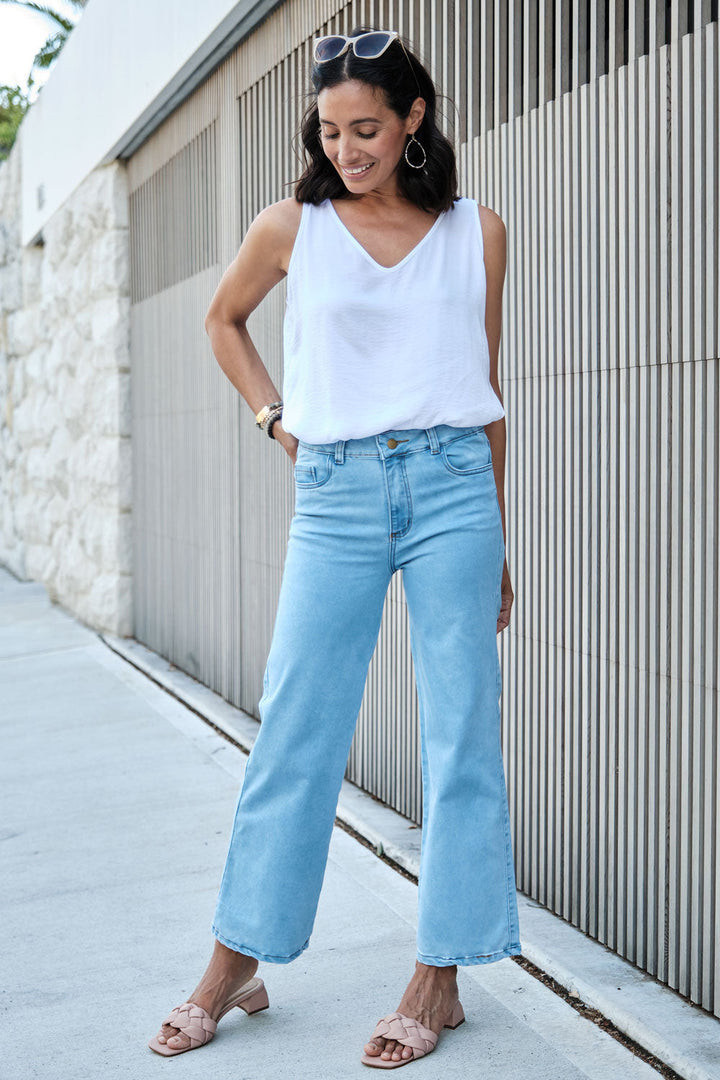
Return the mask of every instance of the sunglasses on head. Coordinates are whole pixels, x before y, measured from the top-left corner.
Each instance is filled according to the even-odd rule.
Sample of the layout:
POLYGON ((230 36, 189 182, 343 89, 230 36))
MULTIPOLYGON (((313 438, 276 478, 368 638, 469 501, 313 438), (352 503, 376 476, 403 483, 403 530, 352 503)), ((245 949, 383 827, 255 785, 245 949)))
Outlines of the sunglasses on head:
POLYGON ((315 63, 319 65, 341 57, 351 46, 356 57, 367 60, 375 59, 381 56, 396 39, 399 43, 406 57, 416 83, 419 96, 423 96, 416 74, 404 45, 397 31, 383 31, 367 31, 352 37, 336 34, 316 38, 313 45, 313 56, 315 63))
POLYGON ((338 34, 320 37, 314 40, 313 56, 316 63, 320 64, 340 57, 352 46, 354 54, 361 59, 375 59, 382 55, 398 36, 397 31, 368 31, 352 37, 338 34))

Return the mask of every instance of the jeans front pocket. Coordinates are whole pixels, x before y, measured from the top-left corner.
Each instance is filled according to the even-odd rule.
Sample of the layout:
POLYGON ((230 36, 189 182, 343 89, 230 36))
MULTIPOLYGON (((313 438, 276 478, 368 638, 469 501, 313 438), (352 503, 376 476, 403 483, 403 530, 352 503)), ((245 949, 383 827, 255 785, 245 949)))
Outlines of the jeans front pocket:
POLYGON ((296 487, 301 489, 316 488, 323 486, 329 480, 332 473, 333 463, 331 455, 323 453, 315 453, 306 451, 299 447, 295 465, 293 471, 296 487))
POLYGON ((468 475, 480 473, 490 470, 493 465, 490 444, 484 429, 479 429, 445 443, 441 446, 441 458, 447 470, 454 475, 468 475))

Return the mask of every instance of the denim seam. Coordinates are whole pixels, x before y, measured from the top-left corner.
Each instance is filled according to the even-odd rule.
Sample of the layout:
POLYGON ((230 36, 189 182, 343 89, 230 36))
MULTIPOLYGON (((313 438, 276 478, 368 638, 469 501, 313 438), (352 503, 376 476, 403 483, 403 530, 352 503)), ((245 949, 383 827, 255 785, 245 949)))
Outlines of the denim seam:
MULTIPOLYGON (((250 761, 248 758, 235 805, 230 835, 229 847, 231 846, 233 833, 234 834, 243 794, 247 778, 250 761)), ((229 857, 226 857, 220 882, 219 895, 221 895, 225 881, 229 873, 229 857)), ((267 664, 263 680, 264 685, 267 678, 267 664)))
POLYGON ((502 579, 505 559, 506 555, 504 538, 502 526, 502 520, 500 520, 500 536, 501 540, 500 544, 499 563, 497 574, 497 596, 498 618, 502 605, 502 579))
MULTIPOLYGON (((512 914, 513 898, 516 894, 512 887, 515 880, 515 876, 513 856, 510 832, 509 813, 509 807, 506 807, 504 814, 504 829, 506 860, 506 889, 508 932, 508 939, 513 935, 513 919, 512 914)), ((498 765, 501 776, 503 789, 507 788, 506 783, 502 753, 501 733, 498 731, 498 765)))
POLYGON ((416 954, 419 962, 434 966, 444 966, 463 965, 467 966, 495 962, 512 955, 521 955, 521 942, 513 942, 505 948, 489 954, 479 954, 456 957, 443 957, 420 953, 416 954))
POLYGON ((405 528, 391 534, 391 539, 396 540, 402 539, 407 535, 411 528, 413 523, 413 507, 411 491, 404 463, 401 464, 403 483, 405 493, 408 503, 409 510, 408 517, 408 522, 405 528))
POLYGON ((378 455, 378 459, 381 464, 384 482, 388 528, 387 536, 389 540, 388 547, 388 563, 389 571, 391 575, 395 573, 397 568, 395 565, 395 543, 392 528, 392 501, 390 493, 387 469, 382 456, 378 455))
POLYGON ((236 952, 240 952, 253 957, 259 961, 280 964, 285 963, 289 963, 301 955, 301 953, 307 949, 309 944, 309 939, 297 950, 291 954, 278 956, 262 953, 245 944, 240 945, 225 937, 218 929, 214 922, 211 928, 214 935, 222 944, 236 952))
POLYGON ((464 476, 476 475, 488 472, 493 469, 493 464, 492 462, 479 468, 466 469, 462 470, 453 467, 443 455, 441 455, 443 463, 446 468, 451 475, 464 476))

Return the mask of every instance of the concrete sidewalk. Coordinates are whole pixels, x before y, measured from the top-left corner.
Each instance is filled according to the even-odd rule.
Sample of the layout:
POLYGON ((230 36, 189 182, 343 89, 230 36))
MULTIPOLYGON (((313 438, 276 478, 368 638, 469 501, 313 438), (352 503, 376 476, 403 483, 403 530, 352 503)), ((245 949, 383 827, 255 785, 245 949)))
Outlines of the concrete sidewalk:
MULTIPOLYGON (((0 570, 0 709, 2 740, 2 876, 4 1043, 0 1056, 2 1080, 112 1078, 143 1080, 173 1074, 205 1080, 309 1080, 371 1077, 358 1058, 377 1018, 395 1009, 414 965, 416 887, 346 833, 336 828, 311 948, 290 966, 261 965, 272 1008, 250 1019, 236 1009, 223 1020, 213 1044, 170 1061, 154 1055, 145 1044, 170 1008, 186 999, 205 965, 212 943, 209 929, 245 755, 117 654, 100 639, 49 602, 42 586, 21 583, 0 570)), ((442 1035, 437 1052, 411 1066, 411 1076, 631 1080, 659 1075, 508 958, 495 964, 460 970, 459 983, 468 1023, 442 1035)))

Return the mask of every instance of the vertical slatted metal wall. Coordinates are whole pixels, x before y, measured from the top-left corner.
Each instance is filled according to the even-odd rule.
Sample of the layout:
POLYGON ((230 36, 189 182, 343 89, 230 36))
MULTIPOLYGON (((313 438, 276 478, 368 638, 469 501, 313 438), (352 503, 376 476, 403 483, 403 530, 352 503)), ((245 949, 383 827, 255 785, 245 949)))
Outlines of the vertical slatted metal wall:
MULTIPOLYGON (((509 241, 500 370, 508 433, 507 476, 508 559, 516 596, 511 625, 501 637, 504 740, 519 888, 691 999, 720 1016, 720 861, 718 857, 718 583, 720 278, 718 269, 720 92, 717 0, 678 3, 550 0, 382 0, 357 3, 297 0, 276 10, 130 160, 136 562, 135 635, 248 711, 256 714, 293 505, 290 465, 279 447, 257 437, 251 414, 214 363, 202 322, 212 291, 256 212, 287 194, 299 170, 290 145, 305 100, 310 38, 323 30, 347 32, 353 24, 386 25, 407 33, 455 106, 445 109, 459 150, 463 192, 494 208, 506 222, 509 241)), ((349 777, 417 822, 421 812, 416 703, 401 579, 396 575, 390 590, 349 765, 349 777)), ((282 285, 252 316, 251 332, 278 388, 281 384, 282 285)))

